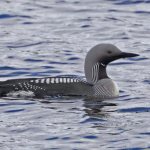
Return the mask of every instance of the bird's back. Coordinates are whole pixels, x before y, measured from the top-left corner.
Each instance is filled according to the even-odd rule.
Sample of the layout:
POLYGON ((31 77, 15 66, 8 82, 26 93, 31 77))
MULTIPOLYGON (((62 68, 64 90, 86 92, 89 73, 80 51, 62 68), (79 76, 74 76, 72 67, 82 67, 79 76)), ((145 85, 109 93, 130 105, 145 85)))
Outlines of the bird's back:
POLYGON ((93 94, 92 85, 89 84, 84 80, 80 78, 76 77, 65 77, 61 76, 63 77, 56 77, 38 78, 19 79, 9 80, 5 81, 0 83, 0 95, 3 96, 9 95, 10 93, 15 92, 21 91, 32 92, 34 93, 35 97, 40 97, 56 95, 61 95, 74 96, 72 95, 80 96, 91 95, 93 94))

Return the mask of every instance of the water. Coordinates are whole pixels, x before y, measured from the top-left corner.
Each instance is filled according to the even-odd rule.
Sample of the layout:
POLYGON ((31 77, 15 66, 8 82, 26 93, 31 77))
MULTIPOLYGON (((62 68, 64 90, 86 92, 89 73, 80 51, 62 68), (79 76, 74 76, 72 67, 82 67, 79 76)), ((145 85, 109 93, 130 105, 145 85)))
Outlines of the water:
POLYGON ((150 103, 149 99, 150 95, 150 59, 150 45, 149 41, 150 37, 150 0, 85 0, 81 1, 75 0, 42 0, 44 1, 30 0, 23 1, 15 0, 0 0, 0 80, 4 80, 12 78, 37 77, 61 75, 71 74, 75 75, 84 76, 83 67, 84 59, 87 51, 93 46, 99 43, 111 43, 116 45, 121 49, 125 51, 139 53, 141 57, 115 61, 108 69, 110 75, 118 84, 120 88, 120 97, 118 98, 101 102, 94 100, 87 100, 83 98, 60 98, 54 97, 51 99, 34 99, 28 98, 16 99, 11 97, 7 98, 1 98, 0 103, 0 149, 3 150, 48 150, 53 149, 70 150, 97 150, 99 149, 104 150, 108 149, 112 150, 137 150, 150 149, 150 121, 149 117, 150 113, 150 103))

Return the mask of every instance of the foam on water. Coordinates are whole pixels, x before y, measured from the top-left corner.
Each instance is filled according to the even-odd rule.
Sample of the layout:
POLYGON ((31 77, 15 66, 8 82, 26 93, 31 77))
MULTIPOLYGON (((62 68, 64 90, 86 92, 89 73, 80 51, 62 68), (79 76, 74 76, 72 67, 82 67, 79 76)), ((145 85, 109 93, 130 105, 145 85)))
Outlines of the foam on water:
POLYGON ((34 92, 30 91, 12 91, 14 92, 10 92, 6 95, 9 97, 20 97, 25 98, 30 97, 30 98, 35 96, 34 92))

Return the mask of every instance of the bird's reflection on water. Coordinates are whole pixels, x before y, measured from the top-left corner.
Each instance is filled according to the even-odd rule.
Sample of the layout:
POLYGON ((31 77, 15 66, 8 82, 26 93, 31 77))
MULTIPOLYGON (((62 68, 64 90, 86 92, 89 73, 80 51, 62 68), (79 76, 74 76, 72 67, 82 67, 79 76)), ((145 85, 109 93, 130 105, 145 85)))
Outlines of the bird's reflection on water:
MULTIPOLYGON (((75 110, 75 113, 83 113, 83 119, 84 117, 86 121, 89 120, 93 122, 94 120, 100 121, 104 120, 103 121, 109 117, 110 117, 111 112, 112 112, 116 111, 116 107, 114 107, 118 105, 115 102, 115 101, 108 99, 101 99, 85 98, 81 97, 59 96, 53 96, 49 97, 45 97, 44 99, 42 99, 26 98, 26 100, 31 101, 35 103, 39 102, 41 103, 43 108, 52 109, 56 109, 54 110, 60 111, 75 110)), ((18 97, 19 98, 15 97, 17 98, 13 98, 13 102, 16 101, 18 102, 16 103, 21 103, 21 101, 19 102, 18 100, 22 100, 22 99, 18 97)), ((12 98, 6 97, 7 98, 3 98, 3 99, 12 101, 12 98)))
POLYGON ((100 119, 100 120, 105 118, 109 117, 110 113, 117 110, 115 110, 115 106, 117 106, 118 105, 114 102, 111 102, 114 100, 106 99, 95 99, 91 98, 75 97, 65 96, 61 97, 57 96, 59 97, 54 96, 56 97, 47 97, 46 99, 38 100, 42 103, 67 103, 65 104, 73 103, 74 107, 70 109, 73 109, 80 110, 84 111, 84 117, 87 116, 91 118, 100 119), (82 104, 82 108, 78 108, 81 107, 81 104, 80 106, 75 104, 74 106, 74 103, 79 103, 77 102, 82 103, 80 102, 84 103, 82 104))
POLYGON ((111 102, 109 101, 111 100, 105 101, 106 100, 91 99, 93 100, 89 99, 84 99, 84 105, 85 109, 84 110, 89 117, 100 118, 104 118, 108 117, 110 112, 114 110, 110 110, 110 111, 105 109, 105 107, 111 107, 116 106, 116 104, 111 102))
MULTIPOLYGON (((115 108, 113 107, 118 105, 114 102, 111 102, 114 100, 106 99, 98 99, 90 98, 86 98, 75 96, 76 97, 72 96, 49 96, 42 99, 29 98, 30 101, 37 101, 44 104, 50 104, 46 106, 50 106, 51 103, 62 103, 62 106, 65 102, 66 104, 79 102, 81 100, 83 103, 82 109, 85 113, 87 116, 97 118, 103 118, 107 117, 110 113, 111 112, 115 111, 115 110, 111 108, 115 108), (108 108, 109 106, 109 110, 108 108)), ((21 98, 14 98, 14 100, 18 100, 21 98)), ((10 99, 8 98, 10 97, 6 98, 4 99, 10 99)), ((77 107, 76 105, 75 107, 77 107)), ((57 107, 56 108, 57 110, 57 107)))

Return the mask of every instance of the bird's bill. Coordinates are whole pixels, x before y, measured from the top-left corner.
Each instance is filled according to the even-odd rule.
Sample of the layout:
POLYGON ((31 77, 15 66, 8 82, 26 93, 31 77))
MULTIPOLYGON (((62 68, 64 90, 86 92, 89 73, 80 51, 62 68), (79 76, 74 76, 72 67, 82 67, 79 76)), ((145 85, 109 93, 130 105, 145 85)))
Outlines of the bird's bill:
POLYGON ((123 52, 120 54, 120 58, 124 58, 133 57, 139 56, 139 54, 131 53, 123 52))
POLYGON ((140 56, 137 54, 133 53, 121 52, 120 54, 109 58, 105 59, 100 63, 102 63, 106 65, 113 61, 117 60, 118 59, 124 58, 133 57, 140 56))

